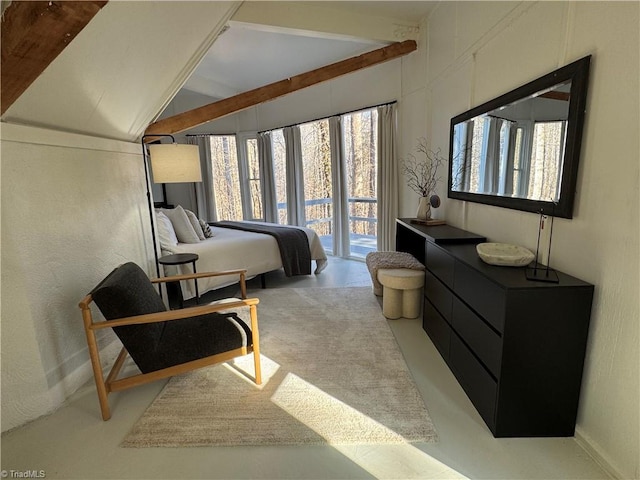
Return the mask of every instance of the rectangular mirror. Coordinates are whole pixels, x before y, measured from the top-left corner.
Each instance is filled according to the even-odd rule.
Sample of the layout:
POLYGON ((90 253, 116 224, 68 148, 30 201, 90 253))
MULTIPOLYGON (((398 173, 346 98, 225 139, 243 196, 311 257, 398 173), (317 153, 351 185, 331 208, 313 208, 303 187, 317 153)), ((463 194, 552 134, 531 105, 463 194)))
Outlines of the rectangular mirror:
POLYGON ((448 198, 463 200, 532 212, 537 212, 572 219, 586 101, 590 55, 451 119, 450 136, 448 198))

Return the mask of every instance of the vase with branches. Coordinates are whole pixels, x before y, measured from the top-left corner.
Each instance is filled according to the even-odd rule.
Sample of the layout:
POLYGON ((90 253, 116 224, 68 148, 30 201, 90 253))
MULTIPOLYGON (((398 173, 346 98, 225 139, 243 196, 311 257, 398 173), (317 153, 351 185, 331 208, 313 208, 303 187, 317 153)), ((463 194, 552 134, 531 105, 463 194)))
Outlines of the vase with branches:
POLYGON ((417 218, 422 220, 426 220, 430 219, 431 213, 431 207, 437 208, 440 204, 440 198, 435 193, 436 188, 441 178, 439 174, 439 170, 447 161, 445 157, 441 155, 440 150, 435 151, 430 149, 425 138, 420 138, 415 149, 416 154, 409 154, 406 159, 401 162, 402 173, 407 178, 407 186, 420 196, 418 205, 417 218))

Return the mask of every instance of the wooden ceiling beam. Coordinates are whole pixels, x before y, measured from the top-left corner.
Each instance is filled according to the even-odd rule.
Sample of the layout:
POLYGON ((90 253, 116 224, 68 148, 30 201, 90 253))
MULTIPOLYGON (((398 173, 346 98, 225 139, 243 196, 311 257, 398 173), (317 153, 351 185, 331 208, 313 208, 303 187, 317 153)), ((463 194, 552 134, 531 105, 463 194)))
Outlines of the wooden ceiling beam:
POLYGON ((0 81, 1 85, 0 102, 1 115, 5 112, 79 33, 109 0, 101 1, 14 1, 3 11, 1 29, 1 70, 0 81))
POLYGON ((368 67, 388 61, 415 51, 417 47, 415 40, 408 40, 403 42, 395 43, 385 47, 313 70, 264 86, 182 113, 163 119, 149 125, 145 133, 146 135, 163 133, 170 134, 182 132, 211 121, 311 86, 368 67))
POLYGON ((550 91, 540 95, 538 97, 564 101, 569 101, 570 99, 570 92, 552 91, 550 91))

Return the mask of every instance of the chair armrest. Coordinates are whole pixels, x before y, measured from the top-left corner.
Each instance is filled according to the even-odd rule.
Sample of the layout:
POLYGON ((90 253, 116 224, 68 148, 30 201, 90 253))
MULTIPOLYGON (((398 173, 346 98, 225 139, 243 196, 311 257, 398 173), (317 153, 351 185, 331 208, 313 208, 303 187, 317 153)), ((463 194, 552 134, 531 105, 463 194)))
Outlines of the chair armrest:
POLYGON ((164 322, 183 319, 215 312, 246 306, 252 307, 259 303, 259 299, 255 298, 251 298, 232 302, 224 303, 213 305, 208 305, 192 307, 179 310, 173 310, 149 314, 147 314, 93 323, 89 328, 96 329, 112 328, 122 326, 164 322))

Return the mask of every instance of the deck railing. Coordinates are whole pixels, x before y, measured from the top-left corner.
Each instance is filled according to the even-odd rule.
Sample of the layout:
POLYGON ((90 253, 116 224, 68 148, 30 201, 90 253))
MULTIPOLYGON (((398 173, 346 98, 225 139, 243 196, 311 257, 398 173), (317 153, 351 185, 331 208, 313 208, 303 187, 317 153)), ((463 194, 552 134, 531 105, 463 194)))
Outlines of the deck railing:
MULTIPOLYGON (((372 230, 377 232, 377 218, 375 217, 353 215, 349 214, 350 233, 356 234, 371 235, 375 237, 375 234, 370 233, 372 230), (368 232, 355 230, 356 222, 364 222, 370 225, 368 232)), ((312 228, 321 224, 327 224, 328 229, 327 234, 332 234, 332 225, 333 215, 306 219, 306 226, 312 228)), ((351 206, 359 203, 370 204, 376 204, 378 199, 369 197, 348 197, 349 209, 351 213, 351 206)), ((305 211, 310 207, 322 205, 332 205, 333 200, 330 198, 317 199, 305 200, 305 211)), ((282 211, 286 212, 286 203, 277 203, 278 212, 282 211)), ((329 211, 328 207, 325 211, 329 211)))
MULTIPOLYGON (((351 214, 356 204, 366 204, 373 205, 377 204, 377 199, 368 197, 349 197, 349 222, 350 256, 364 258, 368 252, 376 250, 375 240, 377 235, 377 218, 372 216, 356 215, 351 214)), ((307 215, 306 226, 315 230, 319 237, 324 248, 328 251, 332 251, 333 215, 316 216, 308 214, 308 208, 319 207, 325 212, 329 213, 332 202, 331 198, 305 200, 305 211, 307 215)), ((280 221, 286 224, 286 203, 278 203, 277 205, 280 221)))

